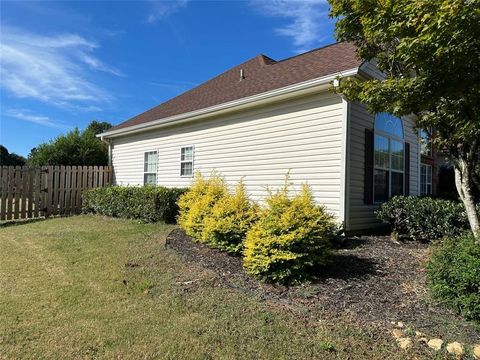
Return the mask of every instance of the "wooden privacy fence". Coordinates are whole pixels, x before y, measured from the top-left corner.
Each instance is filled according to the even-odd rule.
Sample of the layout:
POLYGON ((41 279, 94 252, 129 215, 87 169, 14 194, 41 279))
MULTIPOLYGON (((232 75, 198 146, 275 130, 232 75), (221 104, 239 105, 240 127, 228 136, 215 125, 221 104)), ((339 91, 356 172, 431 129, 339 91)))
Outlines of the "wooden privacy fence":
POLYGON ((102 187, 111 184, 112 170, 111 166, 46 166, 38 167, 16 166, 2 166, 0 173, 0 221, 18 219, 24 219, 55 215, 67 215, 76 214, 81 211, 82 201, 81 195, 84 190, 97 187, 102 187))

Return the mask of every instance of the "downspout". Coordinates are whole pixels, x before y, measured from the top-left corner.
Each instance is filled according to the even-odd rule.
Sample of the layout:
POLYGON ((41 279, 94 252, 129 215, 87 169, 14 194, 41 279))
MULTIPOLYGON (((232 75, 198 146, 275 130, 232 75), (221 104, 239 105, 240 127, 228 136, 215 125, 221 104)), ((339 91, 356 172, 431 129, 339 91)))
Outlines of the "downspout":
MULTIPOLYGON (((343 111, 342 122, 342 139, 341 162, 340 203, 340 218, 343 224, 343 229, 345 233, 350 230, 350 182, 349 159, 350 144, 349 133, 350 104, 343 95, 340 95, 342 100, 342 107, 343 111)), ((339 87, 340 83, 340 79, 336 78, 333 82, 333 86, 335 89, 339 87)))
POLYGON ((102 136, 99 138, 108 145, 108 166, 112 166, 112 140, 110 139, 105 138, 102 136))

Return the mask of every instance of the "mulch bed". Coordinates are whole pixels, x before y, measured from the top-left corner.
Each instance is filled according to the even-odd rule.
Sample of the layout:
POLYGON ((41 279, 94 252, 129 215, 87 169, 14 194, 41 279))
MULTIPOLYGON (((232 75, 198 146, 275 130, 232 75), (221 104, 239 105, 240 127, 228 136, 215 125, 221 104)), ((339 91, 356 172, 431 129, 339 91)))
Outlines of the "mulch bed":
POLYGON ((443 307, 430 302, 426 289, 424 265, 428 257, 428 245, 416 242, 396 242, 385 236, 347 238, 335 251, 332 264, 310 283, 291 287, 262 283, 244 273, 240 257, 231 256, 202 244, 194 242, 179 228, 172 230, 167 239, 166 246, 182 255, 186 261, 199 265, 216 273, 223 285, 234 288, 265 300, 295 308, 307 309, 311 316, 317 314, 324 317, 327 312, 334 316, 347 316, 361 325, 392 328, 391 322, 401 321, 415 330, 421 331, 433 336, 438 336, 471 343, 480 341, 480 330, 471 323, 466 322, 443 307))

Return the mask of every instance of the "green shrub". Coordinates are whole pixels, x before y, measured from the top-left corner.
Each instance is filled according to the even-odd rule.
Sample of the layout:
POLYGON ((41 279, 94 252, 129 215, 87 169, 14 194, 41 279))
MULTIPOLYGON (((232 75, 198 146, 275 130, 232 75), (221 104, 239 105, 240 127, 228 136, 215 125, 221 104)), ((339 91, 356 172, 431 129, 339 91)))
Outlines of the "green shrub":
POLYGON ((448 305, 467 319, 480 322, 480 244, 475 242, 474 236, 470 233, 467 233, 462 236, 457 238, 447 238, 439 244, 433 248, 431 259, 427 267, 428 283, 432 296, 439 301, 448 305))
POLYGON ((445 236, 456 236, 462 233, 469 225, 465 209, 462 203, 455 202, 449 200, 435 199, 428 197, 404 196, 396 196, 387 202, 381 205, 380 209, 376 212, 377 218, 391 225, 394 236, 407 237, 416 240, 420 240, 425 241, 439 239, 445 236))
POLYGON ((180 197, 178 201, 179 210, 178 222, 188 235, 197 240, 202 241, 203 237, 202 235, 204 227, 204 219, 211 215, 213 207, 228 191, 224 180, 214 172, 207 180, 197 171, 192 185, 188 191, 180 197))
POLYGON ((234 194, 226 193, 219 201, 214 204, 210 214, 204 218, 204 226, 202 234, 202 241, 207 243, 213 247, 234 254, 240 254, 243 248, 243 243, 247 232, 256 220, 258 208, 248 198, 245 187, 242 181, 237 186, 234 194))
POLYGON ((109 186, 109 187, 90 189, 82 193, 82 210, 86 213, 95 213, 108 216, 135 219, 146 222, 152 222, 163 221, 169 223, 174 223, 178 212, 177 200, 181 194, 185 193, 186 189, 178 188, 169 188, 158 186, 145 186, 141 187, 125 186, 109 186))
POLYGON ((244 266, 247 272, 266 281, 285 283, 294 283, 309 277, 309 272, 312 268, 326 264, 330 251, 330 240, 333 236, 336 228, 333 216, 327 213, 324 208, 315 204, 309 188, 306 184, 300 193, 292 198, 288 197, 288 185, 282 189, 269 195, 266 208, 259 213, 259 219, 247 234, 244 253, 244 266))

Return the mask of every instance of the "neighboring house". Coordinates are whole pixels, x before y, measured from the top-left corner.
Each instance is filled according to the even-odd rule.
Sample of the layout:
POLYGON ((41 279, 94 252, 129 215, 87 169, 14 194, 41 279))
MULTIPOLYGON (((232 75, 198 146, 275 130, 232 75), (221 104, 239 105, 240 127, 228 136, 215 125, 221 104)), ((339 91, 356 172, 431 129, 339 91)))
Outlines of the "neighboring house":
POLYGON ((349 102, 331 90, 344 77, 377 77, 382 76, 372 63, 365 63, 357 59, 354 46, 348 43, 337 43, 280 61, 259 55, 233 68, 189 91, 124 122, 99 136, 109 143, 115 183, 119 185, 157 184, 167 186, 189 186, 196 170, 207 176, 215 169, 231 184, 243 179, 252 199, 261 200, 266 194, 266 187, 275 188, 283 185, 288 171, 295 191, 305 181, 311 186, 315 200, 326 207, 349 230, 363 230, 378 225, 373 212, 380 203, 397 194, 419 195, 422 187, 420 172, 421 157, 419 136, 409 118, 400 119, 384 113, 375 115, 368 113, 363 105, 349 102))

